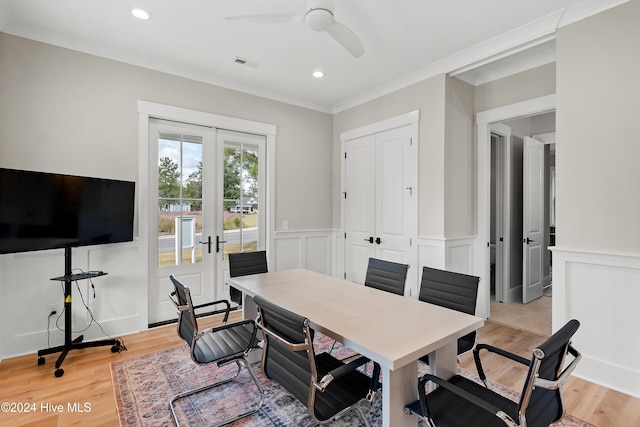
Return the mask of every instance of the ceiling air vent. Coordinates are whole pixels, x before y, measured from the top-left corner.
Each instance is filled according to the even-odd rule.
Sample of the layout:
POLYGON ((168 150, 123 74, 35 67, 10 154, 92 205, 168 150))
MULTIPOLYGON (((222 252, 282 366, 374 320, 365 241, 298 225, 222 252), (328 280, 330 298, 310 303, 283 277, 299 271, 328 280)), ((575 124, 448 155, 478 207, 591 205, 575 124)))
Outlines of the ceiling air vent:
POLYGON ((237 55, 234 59, 234 62, 238 64, 248 66, 252 68, 256 68, 260 65, 257 62, 245 59, 246 58, 237 57, 237 55))

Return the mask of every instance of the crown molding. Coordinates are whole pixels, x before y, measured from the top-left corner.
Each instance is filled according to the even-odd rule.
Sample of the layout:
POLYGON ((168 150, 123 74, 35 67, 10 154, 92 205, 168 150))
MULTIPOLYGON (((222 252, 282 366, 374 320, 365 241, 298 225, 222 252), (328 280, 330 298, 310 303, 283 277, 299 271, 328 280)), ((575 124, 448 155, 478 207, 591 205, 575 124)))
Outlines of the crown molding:
MULTIPOLYGON (((576 5, 562 9, 503 34, 448 57, 423 69, 336 104, 332 108, 333 115, 389 94, 440 74, 448 74, 454 76, 459 76, 470 71, 527 50, 536 46, 555 40, 557 29, 625 3, 630 0, 587 0, 576 5)), ((524 59, 495 70, 481 76, 463 80, 475 85, 485 83, 555 61, 555 51, 537 55, 528 59, 524 59)))

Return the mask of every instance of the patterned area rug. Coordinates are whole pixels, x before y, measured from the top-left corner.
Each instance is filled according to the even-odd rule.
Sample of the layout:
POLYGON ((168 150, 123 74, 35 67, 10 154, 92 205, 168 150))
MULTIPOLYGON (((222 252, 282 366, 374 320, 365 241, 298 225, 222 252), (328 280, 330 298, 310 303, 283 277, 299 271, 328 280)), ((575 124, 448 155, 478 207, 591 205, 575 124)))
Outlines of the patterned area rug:
MULTIPOLYGON (((195 388, 218 381, 235 373, 235 363, 218 369, 215 365, 199 366, 191 361, 187 346, 181 346, 112 363, 111 370, 118 415, 121 427, 143 427, 170 426, 174 424, 167 404, 172 396, 186 390, 195 388)), ((239 413, 253 406, 259 399, 258 391, 244 369, 236 380, 217 388, 180 400, 176 409, 181 425, 209 425, 234 413, 239 413)), ((258 362, 252 368, 264 389, 265 397, 263 405, 257 413, 229 424, 238 427, 288 426, 304 427, 314 425, 305 407, 279 385, 263 376, 258 362)), ((379 393, 372 406, 364 401, 358 405, 372 426, 381 426, 381 401, 379 393)), ((362 425, 356 411, 351 411, 330 425, 334 427, 351 427, 362 425)), ((554 426, 559 427, 593 427, 592 425, 568 415, 554 426)), ((318 333, 314 344, 317 352, 329 346, 332 340, 318 333)), ((514 400, 518 399, 519 393, 495 384, 493 389, 514 400)), ((341 358, 351 355, 350 350, 337 345, 331 354, 341 358)), ((476 379, 476 375, 459 368, 459 374, 476 379)), ((422 371, 425 365, 419 364, 422 371)))

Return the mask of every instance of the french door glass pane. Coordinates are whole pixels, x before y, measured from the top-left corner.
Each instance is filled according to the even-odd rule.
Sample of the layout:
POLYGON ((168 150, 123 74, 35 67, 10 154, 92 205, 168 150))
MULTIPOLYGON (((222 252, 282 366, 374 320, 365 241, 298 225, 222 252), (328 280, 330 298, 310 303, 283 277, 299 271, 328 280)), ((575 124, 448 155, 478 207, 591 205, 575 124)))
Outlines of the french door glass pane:
POLYGON ((158 141, 158 161, 159 175, 158 190, 158 267, 198 263, 202 262, 201 236, 202 230, 202 137, 183 135, 161 134, 158 141))
POLYGON ((228 253, 249 252, 256 251, 258 247, 258 202, 259 199, 258 188, 259 173, 258 166, 258 147, 251 144, 226 142, 224 149, 224 199, 223 203, 224 209, 223 217, 224 223, 224 259, 228 253))

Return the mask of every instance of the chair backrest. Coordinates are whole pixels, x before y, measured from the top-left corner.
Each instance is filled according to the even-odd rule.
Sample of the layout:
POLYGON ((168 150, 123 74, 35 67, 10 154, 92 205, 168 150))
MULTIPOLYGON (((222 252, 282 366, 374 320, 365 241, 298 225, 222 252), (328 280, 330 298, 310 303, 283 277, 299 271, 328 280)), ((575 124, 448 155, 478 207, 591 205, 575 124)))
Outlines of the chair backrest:
POLYGON ((187 307, 187 310, 179 310, 178 325, 177 327, 179 336, 186 341, 189 346, 191 347, 195 338, 198 334, 198 327, 189 288, 184 286, 174 275, 169 276, 175 288, 175 296, 178 307, 187 307))
POLYGON ((229 269, 230 277, 238 277, 253 274, 268 272, 267 263, 266 251, 257 251, 253 252, 228 253, 229 265, 229 269))
POLYGON ((314 365, 313 330, 309 328, 307 319, 282 308, 257 295, 253 298, 259 312, 259 322, 264 332, 265 345, 263 349, 262 368, 267 377, 279 383, 300 401, 309 407, 311 386, 314 365), (278 337, 297 346, 293 347, 281 341, 278 337))
POLYGON ((396 294, 400 295, 404 295, 408 265, 373 258, 369 258, 368 266, 364 285, 396 294))
POLYGON ((479 277, 442 270, 429 267, 423 267, 419 299, 423 301, 469 314, 475 314, 479 277))
MULTIPOLYGON (((562 385, 564 381, 561 377, 563 373, 565 359, 567 352, 574 351, 574 356, 578 353, 570 347, 570 341, 580 325, 579 321, 572 319, 533 351, 533 356, 523 388, 518 408, 521 420, 523 408, 528 427, 545 427, 558 420, 564 415, 565 405, 562 385), (559 386, 552 389, 543 388, 546 382, 560 382, 559 386)), ((573 362, 573 366, 578 363, 579 358, 573 362)))
MULTIPOLYGON (((444 307, 470 314, 475 314, 479 277, 427 267, 423 267, 420 291, 419 294, 419 300, 444 307)), ((458 344, 457 353, 460 354, 470 351, 474 346, 476 341, 476 330, 458 339, 458 344)), ((420 359, 428 364, 428 355, 420 359)))

